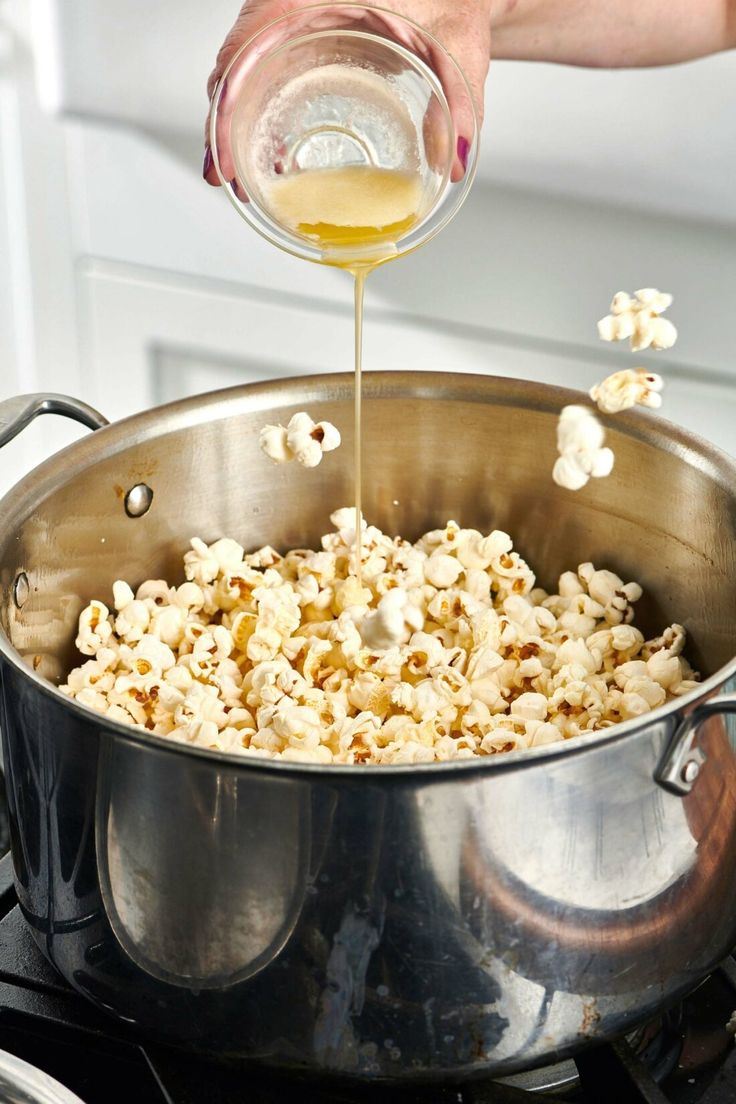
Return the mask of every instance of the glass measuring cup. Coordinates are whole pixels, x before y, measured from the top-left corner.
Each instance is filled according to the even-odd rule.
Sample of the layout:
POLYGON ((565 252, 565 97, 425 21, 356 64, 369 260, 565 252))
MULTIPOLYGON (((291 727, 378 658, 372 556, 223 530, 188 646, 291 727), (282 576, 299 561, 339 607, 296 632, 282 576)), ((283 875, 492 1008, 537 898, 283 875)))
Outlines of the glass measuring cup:
POLYGON ((349 266, 363 260, 368 264, 412 251, 433 237, 457 211, 472 184, 478 153, 477 124, 471 92, 460 67, 434 37, 412 21, 380 8, 350 3, 299 8, 266 26, 241 47, 228 66, 214 92, 211 116, 211 144, 216 171, 235 209, 264 237, 288 252, 315 262, 349 266), (463 134, 456 133, 455 118, 461 117, 463 134))

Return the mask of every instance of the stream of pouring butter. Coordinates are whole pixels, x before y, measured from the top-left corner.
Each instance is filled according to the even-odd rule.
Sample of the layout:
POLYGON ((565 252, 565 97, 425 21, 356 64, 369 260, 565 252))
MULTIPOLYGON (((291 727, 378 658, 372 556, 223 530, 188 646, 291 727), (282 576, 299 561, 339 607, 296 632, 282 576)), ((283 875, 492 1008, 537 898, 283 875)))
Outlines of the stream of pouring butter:
POLYGON ((347 270, 354 277, 354 371, 355 375, 354 428, 355 575, 362 585, 362 349, 363 311, 365 280, 372 270, 398 255, 397 241, 420 220, 422 185, 420 175, 365 165, 356 165, 341 168, 308 170, 290 174, 273 183, 269 196, 269 204, 273 213, 282 224, 318 245, 322 250, 322 263, 347 270))
POLYGON ((356 575, 359 583, 362 587, 362 339, 365 280, 371 268, 356 268, 351 271, 354 278, 354 374, 354 463, 355 535, 356 575))

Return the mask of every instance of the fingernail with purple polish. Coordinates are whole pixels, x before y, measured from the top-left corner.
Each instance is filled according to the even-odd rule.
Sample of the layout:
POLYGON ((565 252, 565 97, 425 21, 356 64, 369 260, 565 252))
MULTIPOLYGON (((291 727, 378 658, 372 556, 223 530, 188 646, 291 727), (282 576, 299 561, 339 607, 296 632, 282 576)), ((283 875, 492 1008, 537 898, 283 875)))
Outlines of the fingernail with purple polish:
POLYGON ((467 169, 467 162, 469 153, 470 145, 467 139, 462 136, 458 138, 457 145, 457 154, 460 161, 462 163, 463 169, 467 169))
POLYGON ((213 158, 211 149, 208 145, 205 150, 203 169, 203 177, 206 179, 213 165, 213 158))

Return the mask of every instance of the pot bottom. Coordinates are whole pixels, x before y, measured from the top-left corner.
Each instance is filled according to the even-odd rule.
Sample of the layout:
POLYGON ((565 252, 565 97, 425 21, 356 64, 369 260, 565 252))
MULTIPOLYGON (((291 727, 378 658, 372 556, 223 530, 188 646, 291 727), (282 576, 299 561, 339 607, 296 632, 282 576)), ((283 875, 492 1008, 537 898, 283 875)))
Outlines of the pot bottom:
MULTIPOLYGON (((0 899, 0 969, 13 984, 3 987, 0 1046, 39 1063, 41 1053, 50 1062, 55 1051, 54 1036, 57 1031, 65 1046, 55 1048, 68 1055, 75 1035, 80 1035, 78 1066, 48 1066, 48 1071, 74 1091, 81 1092, 74 1075, 85 1076, 86 1104, 95 1104, 99 1098, 88 1090, 94 1075, 97 1047, 101 1047, 100 1076, 109 1093, 111 1078, 120 1078, 121 1090, 126 1075, 119 1053, 142 1055, 155 1076, 163 1101, 205 1104, 221 1093, 221 1099, 236 1099, 247 1088, 248 1098, 258 1103, 276 1100, 281 1104, 376 1104, 515 1104, 535 1098, 548 1104, 562 1100, 584 1104, 600 1104, 603 1099, 643 1102, 653 1099, 651 1086, 659 1083, 666 1104, 692 1104, 698 1102, 722 1060, 733 1052, 733 1043, 724 1026, 736 1004, 736 968, 731 959, 682 1001, 624 1042, 593 1046, 573 1060, 492 1082, 480 1074, 463 1084, 445 1081, 397 1086, 359 1083, 321 1077, 287 1077, 253 1064, 233 1066, 207 1062, 192 1054, 154 1043, 109 1016, 104 1016, 65 985, 46 962, 14 904, 12 889, 4 879, 0 899), (627 1078, 620 1091, 615 1077, 627 1078), (39 1037, 51 1042, 39 1050, 39 1037), (24 1052, 24 1028, 30 1039, 24 1052), (658 1066, 658 1058, 666 1061, 667 1069, 658 1066)), ((138 1093, 139 1098, 157 1102, 159 1096, 138 1093)))

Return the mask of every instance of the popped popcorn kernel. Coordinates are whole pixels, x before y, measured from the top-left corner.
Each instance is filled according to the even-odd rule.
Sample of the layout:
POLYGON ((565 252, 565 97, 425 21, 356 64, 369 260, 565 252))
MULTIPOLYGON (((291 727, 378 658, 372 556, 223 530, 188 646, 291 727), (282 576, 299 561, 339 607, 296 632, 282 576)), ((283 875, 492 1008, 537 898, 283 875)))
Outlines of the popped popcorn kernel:
MULTIPOLYGON (((249 553, 228 537, 209 544, 195 537, 184 557, 185 581, 174 587, 159 579, 145 580, 136 590, 122 579, 113 582, 111 607, 95 599, 80 613, 77 646, 86 660, 70 672, 62 690, 90 709, 159 737, 237 755, 326 764, 380 764, 446 762, 546 746, 638 717, 694 689, 698 676, 683 657, 686 629, 676 623, 648 641, 631 622, 642 587, 588 561, 560 576, 555 594, 538 587, 533 571, 514 549, 511 536, 497 529, 487 535, 451 521, 412 543, 361 522, 366 556, 362 583, 351 573, 355 512, 349 507, 332 514, 334 531, 323 536, 319 550, 293 549, 282 556, 269 546, 249 553)), ((560 433, 564 444, 580 439, 588 450, 601 449, 602 431, 594 418, 579 434, 567 424, 560 433)))
POLYGON ((629 339, 632 351, 639 351, 649 348, 660 350, 671 348, 677 340, 677 330, 669 320, 661 317, 673 302, 673 296, 653 288, 644 288, 635 292, 633 298, 624 292, 617 292, 610 305, 611 313, 598 322, 598 334, 603 341, 617 341, 629 339))
POLYGON ((286 427, 279 425, 267 424, 259 432, 259 446, 264 453, 276 463, 286 463, 294 459, 294 454, 289 446, 286 427))
POLYGON ((324 453, 337 449, 341 443, 341 436, 336 427, 325 420, 316 424, 306 412, 297 412, 290 420, 287 427, 269 424, 263 427, 259 434, 259 446, 264 453, 276 463, 286 463, 296 459, 302 466, 311 468, 319 464, 324 453))
POLYGON ((88 655, 95 655, 98 649, 104 645, 110 638, 113 632, 108 609, 102 602, 92 601, 88 607, 83 611, 79 618, 78 633, 75 643, 78 650, 82 653, 88 655))
POLYGON ((370 648, 384 650, 394 645, 407 643, 413 631, 417 631, 423 627, 424 618, 420 610, 411 601, 407 593, 398 587, 384 594, 373 611, 367 614, 362 623, 361 634, 364 643, 370 648))
POLYGON ((662 403, 663 380, 659 375, 640 369, 628 369, 614 373, 590 389, 589 394, 603 413, 617 413, 637 405, 641 405, 652 409, 658 409, 662 403))
POLYGON ((610 474, 614 463, 612 450, 603 446, 605 431, 596 417, 586 406, 570 405, 563 408, 559 417, 557 431, 557 444, 559 455, 553 469, 553 479, 558 485, 571 490, 578 490, 587 484, 590 477, 604 477, 610 474))

